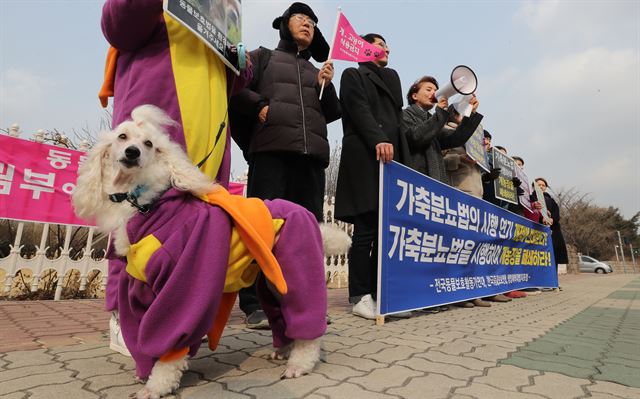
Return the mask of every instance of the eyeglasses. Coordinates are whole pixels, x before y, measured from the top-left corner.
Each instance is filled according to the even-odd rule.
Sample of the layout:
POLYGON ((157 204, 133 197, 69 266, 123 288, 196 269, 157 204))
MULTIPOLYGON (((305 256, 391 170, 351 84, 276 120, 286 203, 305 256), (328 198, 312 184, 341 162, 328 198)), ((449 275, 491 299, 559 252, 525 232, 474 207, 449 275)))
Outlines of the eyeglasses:
POLYGON ((298 14, 293 14, 292 17, 302 24, 304 24, 306 21, 311 27, 315 28, 317 24, 315 21, 303 14, 302 14, 296 13, 298 14))

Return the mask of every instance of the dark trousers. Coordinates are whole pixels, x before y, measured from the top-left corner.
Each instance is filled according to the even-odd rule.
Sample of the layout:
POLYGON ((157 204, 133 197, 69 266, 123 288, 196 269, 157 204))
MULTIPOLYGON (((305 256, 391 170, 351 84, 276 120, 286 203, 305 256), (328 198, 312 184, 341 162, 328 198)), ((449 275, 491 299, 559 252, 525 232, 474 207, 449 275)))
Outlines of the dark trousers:
MULTIPOLYGON (((284 199, 299 204, 314 214, 318 221, 323 221, 323 211, 325 180, 325 173, 324 166, 318 161, 308 156, 293 153, 275 152, 254 153, 249 163, 249 169, 247 191, 247 196, 263 199, 284 199)), ((261 308, 256 293, 255 283, 251 286, 240 290, 239 295, 240 309, 248 315, 261 308)))
POLYGON ((377 212, 371 212, 354 217, 353 222, 354 227, 352 239, 352 245, 349 251, 349 261, 348 265, 349 273, 348 279, 349 287, 349 299, 351 303, 357 303, 363 295, 371 294, 375 300, 377 295, 377 275, 378 253, 378 221, 377 212))

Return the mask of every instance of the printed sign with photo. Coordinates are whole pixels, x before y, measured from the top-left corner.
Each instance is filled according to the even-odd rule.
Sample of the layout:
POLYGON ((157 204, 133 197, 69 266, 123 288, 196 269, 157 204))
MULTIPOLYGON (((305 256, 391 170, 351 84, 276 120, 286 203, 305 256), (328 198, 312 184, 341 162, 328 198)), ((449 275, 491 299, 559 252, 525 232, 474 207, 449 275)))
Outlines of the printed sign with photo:
POLYGON ((236 48, 241 41, 241 0, 164 0, 164 10, 179 22, 194 33, 218 55, 225 64, 239 75, 239 69, 236 48))
POLYGON ((493 167, 501 169, 499 177, 494 180, 495 196, 496 198, 510 203, 517 204, 518 202, 517 192, 512 180, 515 175, 515 168, 517 167, 514 160, 494 147, 492 150, 493 160, 493 167))
POLYGON ((533 213, 533 211, 530 199, 531 193, 531 186, 529 185, 529 181, 528 177, 522 168, 521 168, 516 165, 515 172, 516 170, 516 176, 521 182, 520 188, 525 192, 519 196, 519 201, 521 205, 529 211, 533 213))
POLYGON ((488 172, 491 170, 486 154, 486 149, 484 145, 484 128, 480 123, 477 128, 471 137, 467 141, 464 146, 467 154, 470 158, 476 161, 478 166, 488 172))

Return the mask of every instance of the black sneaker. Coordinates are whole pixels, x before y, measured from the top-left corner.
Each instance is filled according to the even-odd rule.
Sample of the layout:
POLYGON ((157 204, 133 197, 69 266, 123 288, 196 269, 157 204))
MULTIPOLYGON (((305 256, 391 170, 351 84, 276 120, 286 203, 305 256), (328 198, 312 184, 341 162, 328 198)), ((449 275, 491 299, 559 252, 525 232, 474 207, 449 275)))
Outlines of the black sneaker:
POLYGON ((246 317, 246 327, 250 329, 270 329, 269 323, 267 318, 263 310, 258 309, 250 314, 246 317))

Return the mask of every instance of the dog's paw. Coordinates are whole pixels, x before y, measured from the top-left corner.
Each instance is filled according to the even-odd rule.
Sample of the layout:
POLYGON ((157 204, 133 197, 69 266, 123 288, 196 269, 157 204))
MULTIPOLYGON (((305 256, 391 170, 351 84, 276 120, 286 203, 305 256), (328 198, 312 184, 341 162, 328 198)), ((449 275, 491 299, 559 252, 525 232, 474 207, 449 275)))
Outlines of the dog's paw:
POLYGON ((320 357, 320 339, 315 339, 313 340, 296 340, 290 346, 289 344, 290 351, 287 364, 285 369, 281 376, 282 379, 287 378, 297 378, 311 372, 318 361, 320 357))
POLYGON ((279 348, 278 348, 270 354, 270 359, 273 360, 284 360, 288 359, 291 351, 292 345, 290 344, 283 347, 279 348))
POLYGON ((141 378, 137 376, 134 376, 134 381, 137 383, 142 384, 146 384, 147 380, 146 378, 141 378))
POLYGON ((270 354, 270 359, 273 360, 286 360, 287 358, 285 355, 276 350, 270 354))
POLYGON ((292 365, 288 365, 281 375, 280 379, 286 379, 297 378, 302 376, 309 373, 308 372, 308 371, 304 368, 292 365))
POLYGON ((158 393, 151 390, 147 387, 146 386, 140 390, 136 393, 131 395, 130 398, 141 399, 158 399, 161 397, 158 393))

